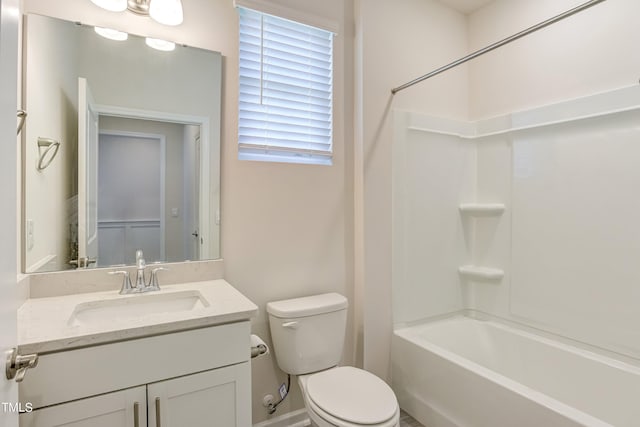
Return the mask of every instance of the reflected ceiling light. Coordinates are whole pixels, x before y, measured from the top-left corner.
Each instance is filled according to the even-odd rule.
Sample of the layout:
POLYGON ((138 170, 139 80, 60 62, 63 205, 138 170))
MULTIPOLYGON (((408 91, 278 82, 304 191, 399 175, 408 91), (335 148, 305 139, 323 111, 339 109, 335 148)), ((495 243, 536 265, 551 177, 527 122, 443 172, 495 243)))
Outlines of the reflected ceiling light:
POLYGON ((100 27, 94 27, 94 31, 101 36, 111 40, 123 41, 128 39, 128 33, 108 28, 100 27))
POLYGON ((175 48, 175 43, 168 41, 160 39, 151 38, 147 37, 144 42, 150 47, 161 51, 173 51, 175 48))
POLYGON ((142 16, 149 16, 160 24, 175 26, 183 23, 183 10, 181 0, 90 0, 95 4, 104 9, 118 12, 126 10, 142 16))

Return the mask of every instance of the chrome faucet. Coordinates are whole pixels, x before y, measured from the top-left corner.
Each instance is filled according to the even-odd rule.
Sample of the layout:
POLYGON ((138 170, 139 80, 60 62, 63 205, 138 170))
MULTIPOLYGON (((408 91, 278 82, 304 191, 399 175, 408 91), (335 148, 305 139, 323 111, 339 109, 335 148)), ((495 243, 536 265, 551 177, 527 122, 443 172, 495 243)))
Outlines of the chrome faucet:
POLYGON ((138 249, 136 252, 136 275, 135 288, 136 292, 144 292, 147 288, 145 279, 145 275, 146 261, 144 260, 143 251, 138 249))
POLYGON ((121 270, 117 271, 109 272, 110 275, 123 274, 123 281, 121 289, 119 293, 122 294, 141 293, 151 291, 159 291, 160 289, 158 278, 158 272, 169 270, 168 268, 163 267, 159 267, 152 269, 149 282, 147 285, 145 278, 145 273, 146 263, 142 250, 136 250, 136 273, 135 286, 133 286, 128 271, 121 270))

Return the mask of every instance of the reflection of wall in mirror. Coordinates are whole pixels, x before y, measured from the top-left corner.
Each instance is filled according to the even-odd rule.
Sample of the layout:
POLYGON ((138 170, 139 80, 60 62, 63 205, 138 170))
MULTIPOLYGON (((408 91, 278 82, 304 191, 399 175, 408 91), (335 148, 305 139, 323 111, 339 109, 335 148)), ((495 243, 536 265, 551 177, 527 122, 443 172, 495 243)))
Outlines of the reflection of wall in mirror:
POLYGON ((70 232, 68 214, 67 207, 74 204, 68 202, 77 192, 75 176, 77 161, 77 82, 75 70, 78 66, 78 52, 75 46, 74 28, 61 21, 44 20, 35 26, 29 18, 27 25, 29 42, 26 52, 26 68, 25 84, 30 88, 23 103, 30 116, 24 130, 25 179, 29 184, 29 190, 25 195, 26 228, 24 239, 26 271, 65 269, 69 252, 70 232), (47 137, 61 142, 59 152, 49 167, 42 171, 37 171, 38 150, 36 142, 38 137, 47 137))

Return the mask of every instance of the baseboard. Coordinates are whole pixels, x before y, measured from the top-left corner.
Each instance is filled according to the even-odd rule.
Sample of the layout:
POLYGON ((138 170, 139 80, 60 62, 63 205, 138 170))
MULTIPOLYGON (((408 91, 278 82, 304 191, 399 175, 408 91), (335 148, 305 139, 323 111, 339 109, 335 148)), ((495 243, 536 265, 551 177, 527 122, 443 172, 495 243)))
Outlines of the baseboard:
POLYGON ((274 418, 258 423, 253 425, 253 427, 303 427, 310 426, 311 422, 307 414, 305 409, 301 409, 296 411, 290 412, 274 418))

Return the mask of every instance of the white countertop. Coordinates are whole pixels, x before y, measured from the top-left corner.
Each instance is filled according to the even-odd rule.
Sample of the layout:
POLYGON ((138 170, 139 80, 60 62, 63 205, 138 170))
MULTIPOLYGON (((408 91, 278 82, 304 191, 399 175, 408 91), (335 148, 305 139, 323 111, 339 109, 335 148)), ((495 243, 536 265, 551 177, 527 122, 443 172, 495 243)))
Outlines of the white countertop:
POLYGON ((204 327, 250 319, 256 315, 258 307, 224 280, 205 281, 163 286, 161 291, 141 294, 119 295, 117 291, 96 292, 52 297, 28 299, 18 310, 18 346, 20 354, 54 352, 92 345, 204 327), (183 291, 198 291, 210 305, 193 310, 170 312, 156 312, 132 318, 120 319, 116 316, 108 321, 94 322, 76 322, 70 321, 77 305, 86 303, 127 298, 143 298, 148 295, 154 295, 176 293, 183 291))

